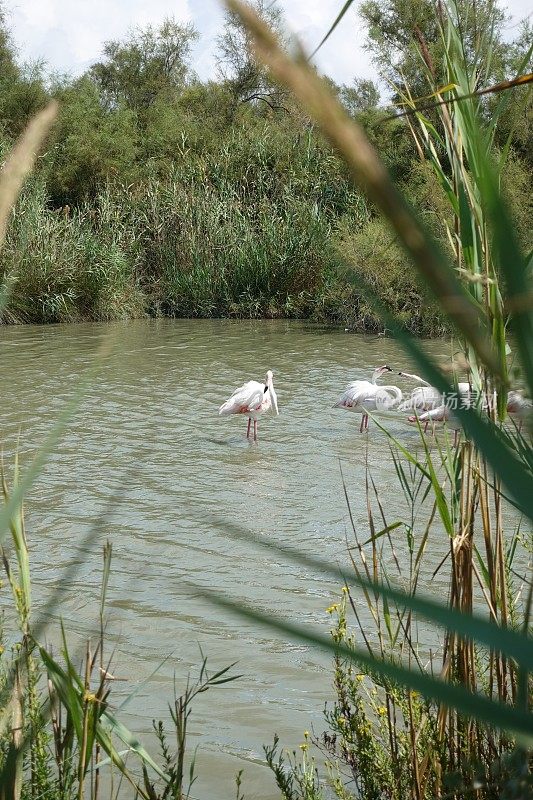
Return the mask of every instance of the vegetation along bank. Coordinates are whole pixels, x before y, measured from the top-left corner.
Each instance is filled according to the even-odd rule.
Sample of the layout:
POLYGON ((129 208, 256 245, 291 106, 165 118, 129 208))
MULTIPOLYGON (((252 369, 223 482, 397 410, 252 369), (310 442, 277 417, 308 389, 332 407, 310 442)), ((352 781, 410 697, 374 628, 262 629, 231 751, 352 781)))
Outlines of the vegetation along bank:
MULTIPOLYGON (((361 277, 371 282, 381 299, 418 335, 438 335, 446 330, 445 319, 422 286, 388 226, 361 192, 353 188, 345 167, 294 98, 274 85, 251 56, 248 37, 230 13, 218 42, 218 76, 204 83, 195 76, 190 53, 197 31, 170 18, 158 28, 134 29, 124 41, 107 41, 102 56, 80 77, 50 76, 42 65, 21 66, 3 16, 0 31, 0 148, 6 154, 30 117, 52 97, 59 99, 61 112, 38 168, 17 205, 0 266, 0 280, 9 285, 9 299, 0 317, 4 323, 123 319, 142 316, 215 317, 297 317, 343 325, 359 331, 382 330, 382 323, 360 289, 361 277)), ((451 211, 433 172, 415 145, 406 119, 387 119, 400 107, 398 94, 383 102, 376 84, 356 78, 351 86, 331 86, 349 113, 362 123, 398 185, 445 248, 450 248, 451 211)), ((533 149, 524 92, 515 91, 494 143, 496 153, 509 141, 511 153, 503 185, 522 243, 528 247, 533 149)), ((401 73, 421 97, 428 92, 413 36, 404 36, 410 15, 393 20, 394 3, 386 8, 370 0, 361 9, 369 34, 368 44, 382 76, 393 84, 401 73)), ((527 47, 528 30, 515 29, 514 43, 502 42, 502 14, 498 15, 490 81, 514 75, 527 47)), ((439 50, 439 33, 421 1, 412 4, 429 51, 439 50)), ((269 3, 259 4, 263 14, 278 32, 284 29, 280 13, 269 3)), ((484 110, 490 116, 493 99, 490 95, 484 110)))

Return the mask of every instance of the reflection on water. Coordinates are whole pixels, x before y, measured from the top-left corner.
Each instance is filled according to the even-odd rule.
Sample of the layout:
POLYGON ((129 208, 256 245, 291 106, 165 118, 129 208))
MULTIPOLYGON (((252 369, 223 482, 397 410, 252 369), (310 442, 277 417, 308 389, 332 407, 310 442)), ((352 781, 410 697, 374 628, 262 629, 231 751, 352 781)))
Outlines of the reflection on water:
MULTIPOLYGON (((7 462, 20 434, 21 464, 27 464, 106 337, 113 346, 30 497, 26 510, 37 606, 58 586, 63 569, 106 505, 113 508, 98 527, 73 579, 64 589, 61 611, 72 638, 86 634, 95 624, 101 571, 101 545, 110 538, 114 554, 109 596, 109 648, 115 651, 113 672, 128 680, 115 686, 115 704, 137 689, 121 716, 126 724, 149 741, 152 718, 167 717, 174 679, 183 687, 188 670, 200 662, 199 645, 215 670, 236 660, 241 680, 199 698, 192 721, 192 746, 200 745, 198 761, 201 776, 193 793, 199 798, 234 797, 233 776, 244 766, 245 796, 265 800, 278 797, 270 772, 262 766, 262 747, 277 731, 284 746, 297 747, 304 729, 322 730, 321 710, 331 693, 328 657, 236 618, 194 596, 195 583, 296 621, 316 623, 326 632, 332 620, 324 613, 340 589, 338 582, 229 536, 224 523, 231 522, 341 565, 346 564, 347 512, 340 473, 341 464, 357 527, 366 532, 364 467, 367 456, 386 508, 392 515, 400 497, 385 435, 371 425, 369 436, 358 434, 360 417, 331 408, 347 381, 369 377, 376 364, 388 363, 397 370, 410 367, 395 342, 380 337, 364 338, 298 323, 223 321, 143 321, 125 324, 3 328, 0 343, 3 383, 0 432, 7 462), (246 442, 246 419, 217 417, 217 408, 244 379, 262 380, 267 368, 273 369, 281 416, 261 419, 258 446, 246 442)), ((408 441, 416 441, 417 433, 394 417, 389 428, 408 441)), ((433 342, 430 349, 444 357, 450 354, 447 342, 433 342)))

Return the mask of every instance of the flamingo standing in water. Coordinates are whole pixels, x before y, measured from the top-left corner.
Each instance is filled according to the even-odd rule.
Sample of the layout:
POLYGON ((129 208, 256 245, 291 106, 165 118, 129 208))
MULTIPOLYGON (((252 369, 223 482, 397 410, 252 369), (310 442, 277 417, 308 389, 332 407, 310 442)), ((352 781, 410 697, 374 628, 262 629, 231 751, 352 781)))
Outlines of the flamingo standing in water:
MULTIPOLYGON (((417 375, 403 372, 398 372, 399 376, 409 378, 417 382, 421 385, 413 390, 409 399, 405 400, 398 408, 399 412, 411 410, 425 412, 418 416, 420 421, 425 423, 424 430, 426 432, 430 422, 449 422, 453 417, 449 404, 445 402, 443 394, 424 379, 417 375)), ((468 382, 459 382, 457 386, 458 402, 470 406, 472 405, 472 396, 471 387, 468 382)), ((409 421, 416 421, 416 416, 410 416, 409 421)))
POLYGON ((512 418, 516 418, 518 421, 518 430, 521 431, 524 419, 526 419, 531 413, 533 405, 532 401, 524 396, 521 391, 509 390, 507 398, 507 412, 512 418))
POLYGON ((251 423, 253 419, 253 440, 257 443, 257 417, 273 408, 277 416, 279 414, 276 394, 273 385, 273 373, 269 370, 266 375, 265 384, 254 381, 249 381, 234 391, 231 397, 219 408, 219 415, 242 414, 248 416, 247 438, 250 437, 251 423))
MULTIPOLYGON (((439 406, 431 409, 417 417, 420 422, 425 422, 427 428, 428 422, 443 422, 454 430, 454 446, 458 441, 458 433, 462 426, 447 403, 443 403, 439 406)), ((520 432, 524 420, 529 414, 533 406, 532 401, 524 397, 522 393, 514 390, 509 390, 507 400, 507 413, 518 420, 518 428, 520 432)), ((472 396, 469 383, 464 382, 458 383, 459 399, 466 407, 473 407, 472 396)), ((482 397, 481 409, 486 411, 490 406, 489 399, 482 397)), ((411 416, 408 421, 416 422, 417 416, 411 416)))
POLYGON ((462 427, 448 405, 443 404, 437 407, 432 408, 417 417, 416 415, 408 417, 408 422, 415 422, 425 423, 425 431, 429 423, 441 422, 446 424, 450 428, 454 429, 454 446, 457 446, 459 431, 462 427))
POLYGON ((392 408, 402 400, 402 392, 397 386, 377 386, 377 380, 386 372, 393 372, 389 366, 384 365, 374 370, 371 381, 361 380, 351 382, 335 404, 333 408, 343 408, 347 410, 362 414, 360 429, 361 433, 368 428, 368 411, 388 409, 392 408))
POLYGON ((401 403, 398 408, 398 411, 417 410, 428 411, 441 405, 443 399, 442 394, 439 390, 432 386, 420 376, 403 372, 398 372, 399 376, 411 379, 421 384, 411 392, 410 397, 401 403))

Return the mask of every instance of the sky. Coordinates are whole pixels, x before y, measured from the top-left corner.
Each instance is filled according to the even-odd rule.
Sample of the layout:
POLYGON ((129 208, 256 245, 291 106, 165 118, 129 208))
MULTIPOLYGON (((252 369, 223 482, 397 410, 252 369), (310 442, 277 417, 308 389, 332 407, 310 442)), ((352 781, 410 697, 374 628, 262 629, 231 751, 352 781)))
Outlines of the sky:
MULTIPOLYGON (((160 23, 165 17, 172 16, 179 22, 192 22, 200 33, 200 39, 193 52, 192 66, 201 79, 214 77, 216 70, 216 37, 222 28, 223 14, 221 0, 89 0, 3 0, 8 25, 12 31, 21 61, 44 60, 52 72, 80 74, 101 56, 103 41, 123 38, 130 28, 160 23)), ((354 3, 328 41, 319 52, 316 61, 321 71, 340 83, 350 84, 355 77, 376 77, 368 55, 363 48, 364 30, 356 10, 358 3, 354 3)), ((342 6, 342 0, 281 0, 278 4, 283 10, 290 29, 298 35, 310 51, 314 48, 332 23, 342 6)), ((506 5, 511 18, 508 24, 507 33, 510 37, 517 22, 531 13, 531 0, 507 0, 506 5)))

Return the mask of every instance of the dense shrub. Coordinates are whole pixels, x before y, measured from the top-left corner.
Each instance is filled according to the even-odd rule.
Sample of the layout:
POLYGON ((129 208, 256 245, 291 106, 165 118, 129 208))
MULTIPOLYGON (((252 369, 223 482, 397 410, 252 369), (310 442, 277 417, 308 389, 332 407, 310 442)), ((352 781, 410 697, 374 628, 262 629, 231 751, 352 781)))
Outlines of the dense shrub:
MULTIPOLYGON (((352 187, 345 167, 294 101, 274 86, 235 43, 248 41, 229 15, 220 52, 229 59, 216 81, 200 82, 190 68, 189 53, 195 30, 170 20, 158 27, 130 32, 123 42, 107 42, 102 60, 77 79, 61 78, 48 88, 40 67, 19 68, 0 10, 0 122, 4 153, 30 117, 52 95, 60 101, 60 115, 35 177, 18 204, 0 267, 11 288, 3 321, 50 321, 121 318, 146 314, 201 316, 300 316, 363 330, 380 328, 379 318, 358 289, 357 275, 371 281, 380 297, 418 334, 434 334, 443 331, 443 321, 418 284, 406 259, 363 195, 352 187)), ((349 113, 363 125, 397 184, 444 247, 450 246, 449 210, 433 173, 417 152, 405 120, 390 120, 392 108, 379 107, 379 93, 373 82, 356 80, 353 86, 333 87, 349 113)), ((530 246, 531 178, 524 125, 511 126, 510 119, 520 120, 525 100, 520 95, 502 122, 513 148, 503 187, 524 245, 530 246)), ((397 11, 394 0, 390 0, 386 17, 369 2, 365 9, 382 25, 397 11)), ((519 64, 525 45, 521 38, 508 50, 510 67, 519 64)), ((370 39, 381 62, 389 54, 374 27, 370 39)), ((413 7, 433 31, 426 1, 413 7)), ((409 55, 406 63, 412 72, 417 66, 409 55)), ((495 152, 506 143, 497 140, 495 152)))

